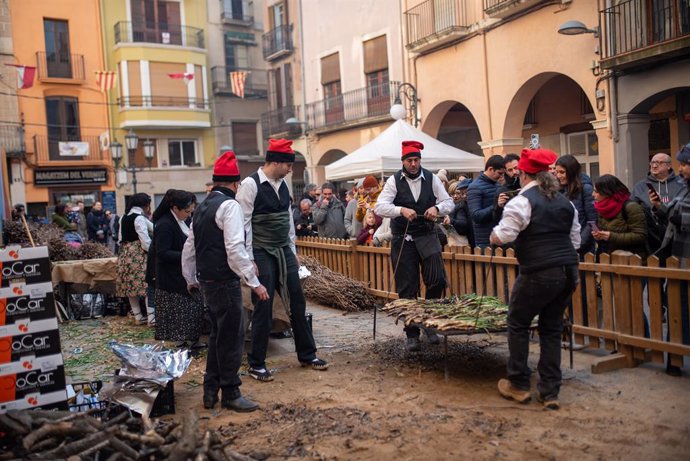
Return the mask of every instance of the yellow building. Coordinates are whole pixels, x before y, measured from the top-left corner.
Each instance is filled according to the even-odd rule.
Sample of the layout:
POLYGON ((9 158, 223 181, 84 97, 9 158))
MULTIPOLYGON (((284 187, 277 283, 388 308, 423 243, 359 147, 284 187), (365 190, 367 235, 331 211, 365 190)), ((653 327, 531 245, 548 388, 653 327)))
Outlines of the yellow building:
MULTIPOLYGON (((98 0, 11 0, 9 3, 14 51, 14 64, 35 67, 36 73, 32 88, 17 90, 19 112, 23 118, 25 133, 25 150, 12 160, 12 179, 13 203, 26 203, 29 216, 49 217, 56 203, 82 199, 88 207, 95 201, 108 200, 112 195, 115 183, 109 155, 103 150, 99 138, 108 131, 107 99, 97 85, 95 72, 105 68, 100 37, 100 13, 98 0), (18 190, 23 185, 23 191, 18 190)), ((9 66, 2 69, 3 76, 17 72, 9 66)), ((7 82, 15 82, 17 75, 13 75, 7 82)))
POLYGON ((158 203, 167 189, 174 188, 189 190, 203 197, 206 182, 210 180, 210 169, 216 157, 209 99, 207 60, 207 6, 205 0, 101 0, 103 31, 107 68, 118 73, 118 87, 110 91, 111 143, 118 142, 124 147, 117 177, 118 209, 123 212, 125 199, 134 193, 136 176, 136 191, 148 193, 158 203), (137 149, 130 152, 127 148, 125 136, 131 132, 138 137, 137 149), (153 145, 152 156, 146 157, 145 143, 153 145))

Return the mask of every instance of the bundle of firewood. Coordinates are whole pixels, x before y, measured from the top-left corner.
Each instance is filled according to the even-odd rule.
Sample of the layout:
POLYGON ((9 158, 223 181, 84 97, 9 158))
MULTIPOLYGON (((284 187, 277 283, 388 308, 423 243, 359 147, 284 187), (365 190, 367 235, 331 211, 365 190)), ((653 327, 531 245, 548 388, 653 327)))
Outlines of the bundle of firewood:
POLYGON ((255 458, 233 451, 215 431, 207 430, 202 436, 199 432, 198 415, 193 411, 188 413, 181 424, 176 422, 135 418, 125 411, 107 421, 93 417, 88 412, 78 413, 60 411, 26 410, 0 415, 0 431, 5 434, 0 439, 0 460, 18 459, 117 460, 164 459, 176 461, 193 460, 214 460, 249 461, 255 458))
MULTIPOLYGON (((63 235, 63 231, 57 226, 53 224, 39 224, 32 222, 27 222, 27 224, 35 245, 40 246, 47 245, 50 240, 57 238, 61 239, 63 235)), ((7 239, 6 244, 12 244, 24 246, 30 246, 30 240, 22 221, 4 221, 3 224, 5 235, 7 239)))
POLYGON ((377 302, 375 297, 369 293, 367 285, 363 282, 352 279, 346 276, 332 271, 321 263, 315 258, 308 256, 299 256, 300 265, 307 267, 312 274, 303 281, 304 294, 307 298, 314 302, 346 311, 359 311, 374 308, 377 302))

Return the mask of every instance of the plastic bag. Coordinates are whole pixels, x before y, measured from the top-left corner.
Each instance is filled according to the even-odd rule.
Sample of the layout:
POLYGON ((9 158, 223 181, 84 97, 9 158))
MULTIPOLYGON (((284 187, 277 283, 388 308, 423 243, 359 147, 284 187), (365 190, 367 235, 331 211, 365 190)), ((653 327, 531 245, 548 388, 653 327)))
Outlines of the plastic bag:
POLYGON ((77 320, 89 318, 98 318, 104 315, 107 303, 105 297, 102 293, 81 293, 79 294, 70 294, 70 307, 73 319, 77 320))

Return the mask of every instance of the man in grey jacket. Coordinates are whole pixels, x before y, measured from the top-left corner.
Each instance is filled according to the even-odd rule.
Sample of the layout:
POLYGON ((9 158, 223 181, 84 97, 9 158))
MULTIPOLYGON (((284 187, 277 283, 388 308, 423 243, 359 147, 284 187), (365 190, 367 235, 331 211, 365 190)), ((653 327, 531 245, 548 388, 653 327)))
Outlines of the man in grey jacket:
POLYGON ((651 205, 648 193, 648 183, 652 186, 660 199, 661 203, 666 204, 672 200, 684 186, 683 182, 674 173, 672 168, 670 155, 663 153, 656 153, 652 158, 650 162, 650 168, 648 176, 636 183, 632 192, 632 198, 642 204, 649 208, 651 205))
POLYGON ((341 201, 339 201, 334 193, 335 189, 334 184, 326 182, 321 186, 322 192, 321 199, 316 202, 312 207, 312 212, 314 221, 318 227, 320 237, 335 238, 347 238, 347 233, 344 222, 345 211, 345 207, 341 201))

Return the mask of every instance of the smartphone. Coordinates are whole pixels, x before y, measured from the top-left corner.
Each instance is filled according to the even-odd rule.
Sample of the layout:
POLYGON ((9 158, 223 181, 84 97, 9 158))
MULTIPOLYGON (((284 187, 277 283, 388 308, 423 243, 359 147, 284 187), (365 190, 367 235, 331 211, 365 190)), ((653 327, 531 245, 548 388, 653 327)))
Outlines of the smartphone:
POLYGON ((588 221, 588 223, 592 231, 597 232, 599 232, 600 229, 599 229, 597 224, 596 221, 588 221))
POLYGON ((652 192, 657 193, 654 187, 651 183, 646 183, 647 188, 652 192))

